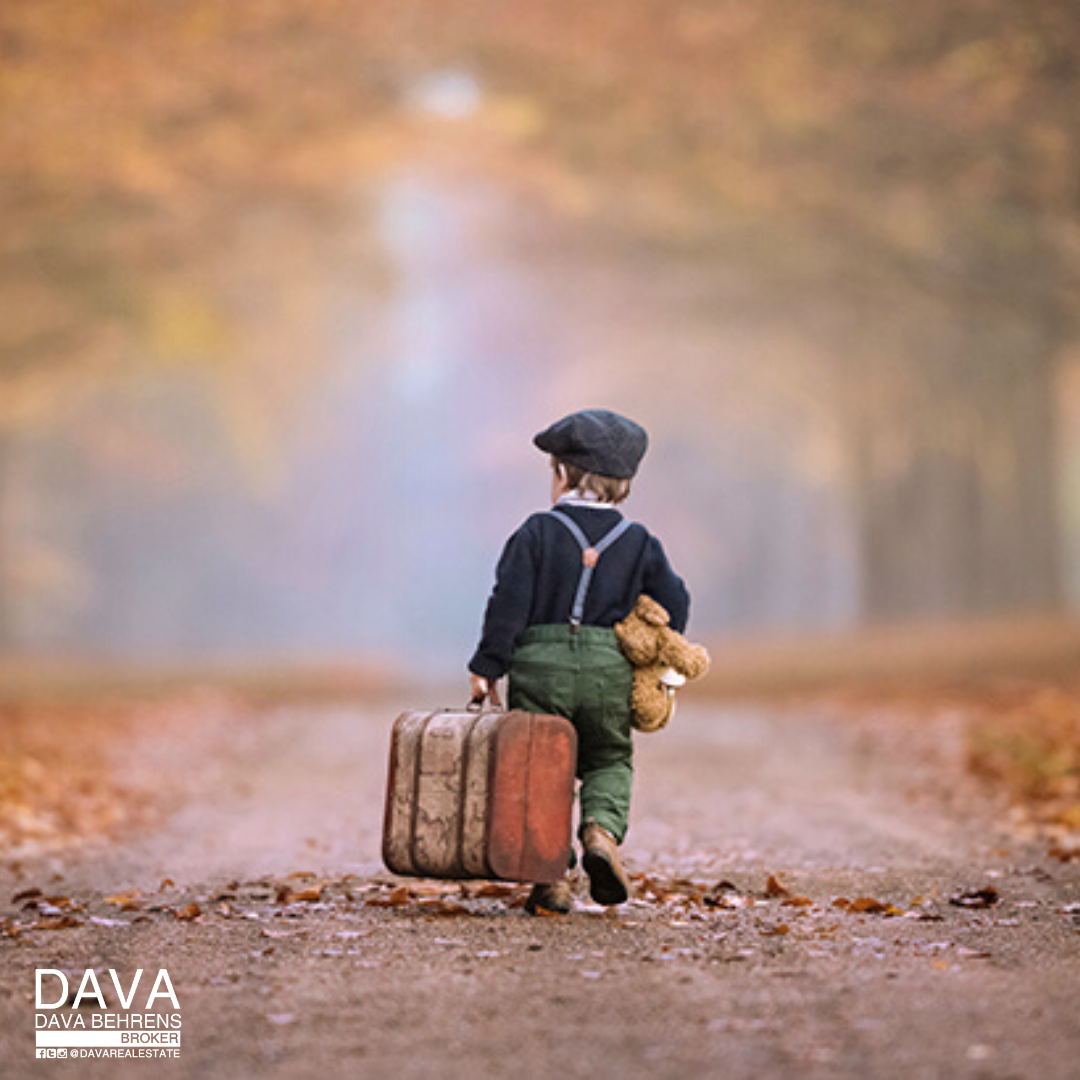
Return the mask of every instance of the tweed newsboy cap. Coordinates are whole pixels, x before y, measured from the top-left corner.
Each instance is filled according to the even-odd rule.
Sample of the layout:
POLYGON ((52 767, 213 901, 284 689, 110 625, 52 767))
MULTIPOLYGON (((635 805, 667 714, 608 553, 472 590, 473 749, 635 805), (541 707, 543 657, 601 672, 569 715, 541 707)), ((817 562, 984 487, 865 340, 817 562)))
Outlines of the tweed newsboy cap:
POLYGON ((539 449, 555 456, 561 461, 593 474, 618 479, 628 479, 634 476, 647 448, 648 440, 646 431, 637 423, 619 414, 604 409, 587 409, 566 416, 535 436, 533 442, 539 449))

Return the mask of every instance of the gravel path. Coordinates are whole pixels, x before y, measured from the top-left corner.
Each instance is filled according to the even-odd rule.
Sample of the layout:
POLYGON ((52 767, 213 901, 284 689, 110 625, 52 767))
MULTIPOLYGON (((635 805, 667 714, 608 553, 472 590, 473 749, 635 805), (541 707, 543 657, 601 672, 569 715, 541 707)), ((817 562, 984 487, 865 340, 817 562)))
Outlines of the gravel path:
POLYGON ((80 1075, 462 1077, 635 1076, 1076 1077, 1080 1051, 1080 867, 1048 859, 1044 845, 1007 835, 1005 814, 964 776, 957 720, 946 712, 919 720, 823 708, 684 705, 671 731, 640 739, 634 820, 625 854, 638 879, 638 899, 608 913, 585 901, 569 918, 529 918, 520 910, 521 890, 420 886, 409 891, 380 870, 377 849, 390 710, 320 706, 252 711, 211 696, 162 708, 140 738, 115 750, 116 769, 160 791, 160 827, 118 844, 104 844, 0 869, 0 917, 13 936, 0 938, 0 1071, 13 1076, 49 1074, 66 1063, 34 1060, 33 970, 120 972, 125 986, 136 968, 169 970, 182 1011, 182 1053, 174 1061, 80 1062, 80 1075), (79 926, 44 930, 66 915, 79 926), (984 892, 962 907, 949 898, 984 892), (106 898, 129 893, 127 908, 106 898), (12 897, 38 887, 43 896, 12 897))

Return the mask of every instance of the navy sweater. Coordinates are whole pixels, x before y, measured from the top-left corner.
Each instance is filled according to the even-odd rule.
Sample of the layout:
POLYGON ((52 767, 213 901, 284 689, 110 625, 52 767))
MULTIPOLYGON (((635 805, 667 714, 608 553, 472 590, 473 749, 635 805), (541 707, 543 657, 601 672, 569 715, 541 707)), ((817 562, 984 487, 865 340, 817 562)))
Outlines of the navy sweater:
MULTIPOLYGON (((481 641, 468 666, 471 673, 495 680, 506 672, 521 633, 529 626, 568 623, 582 567, 582 549, 566 526, 546 512, 532 514, 507 542, 497 566, 495 587, 487 605, 481 641)), ((689 610, 689 596, 683 581, 673 572, 659 540, 636 522, 602 554, 592 579, 582 618, 583 625, 610 627, 627 616, 641 593, 647 593, 668 611, 673 629, 685 631, 689 610)), ((561 503, 557 508, 577 523, 591 543, 595 544, 623 518, 616 508, 561 503)))

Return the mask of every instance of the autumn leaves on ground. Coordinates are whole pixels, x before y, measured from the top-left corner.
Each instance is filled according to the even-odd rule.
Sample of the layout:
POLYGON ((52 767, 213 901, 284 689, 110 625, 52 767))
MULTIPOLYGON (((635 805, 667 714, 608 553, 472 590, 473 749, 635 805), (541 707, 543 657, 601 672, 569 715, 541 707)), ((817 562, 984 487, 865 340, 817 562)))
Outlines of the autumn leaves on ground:
POLYGON ((518 1075, 593 1075, 598 1055, 621 1075, 760 1075, 1068 1075, 1080 1047, 1072 1006, 1080 953, 1080 848, 1075 827, 1080 775, 1080 697, 1065 686, 1020 683, 988 689, 878 694, 856 691, 771 703, 687 701, 670 731, 638 741, 634 821, 626 852, 636 889, 631 903, 607 911, 591 903, 581 882, 571 916, 531 918, 522 911, 526 888, 510 883, 405 881, 386 874, 378 860, 383 768, 395 701, 252 701, 208 689, 140 702, 5 707, 2 923, 4 1060, 32 1064, 33 970, 44 966, 80 975, 85 967, 119 971, 126 986, 136 968, 170 970, 184 1015, 182 1057, 167 1067, 191 1076, 244 1074, 503 1075, 511 1059, 518 1075))

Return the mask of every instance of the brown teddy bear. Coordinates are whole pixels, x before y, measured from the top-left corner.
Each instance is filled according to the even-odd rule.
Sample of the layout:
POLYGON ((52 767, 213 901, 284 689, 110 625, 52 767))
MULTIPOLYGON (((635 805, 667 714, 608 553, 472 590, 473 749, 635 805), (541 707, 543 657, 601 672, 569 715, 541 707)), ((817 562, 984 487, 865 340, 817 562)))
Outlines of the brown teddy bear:
POLYGON ((674 714, 675 702, 674 691, 689 679, 700 677, 709 669, 709 655, 704 647, 690 643, 682 635, 670 628, 668 612, 649 596, 642 594, 631 613, 614 627, 622 652, 635 668, 632 695, 632 726, 643 732, 657 731, 666 726, 674 714))

